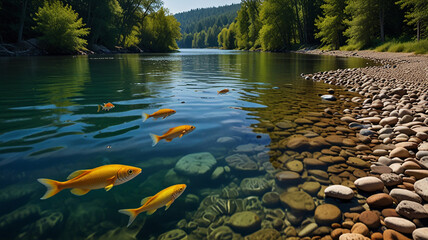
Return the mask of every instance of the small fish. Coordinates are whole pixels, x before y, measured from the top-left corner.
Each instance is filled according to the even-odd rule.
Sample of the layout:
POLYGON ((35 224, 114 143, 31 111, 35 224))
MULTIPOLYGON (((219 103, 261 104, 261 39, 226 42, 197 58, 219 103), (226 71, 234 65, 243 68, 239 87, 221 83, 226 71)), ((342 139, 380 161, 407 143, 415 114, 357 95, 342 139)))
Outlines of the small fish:
POLYGON ((142 113, 143 122, 144 122, 149 118, 151 117, 155 119, 156 121, 159 118, 165 119, 167 117, 176 113, 176 111, 171 109, 161 109, 151 114, 142 113))
POLYGON ((191 125, 183 125, 179 126, 171 128, 165 133, 161 136, 156 135, 154 134, 150 134, 151 137, 153 142, 152 146, 155 146, 160 140, 165 139, 167 143, 168 142, 173 141, 171 140, 177 137, 181 138, 184 134, 187 134, 191 132, 195 129, 195 127, 191 125))
POLYGON ((108 192, 114 185, 119 185, 128 181, 140 174, 142 170, 140 168, 131 166, 116 164, 110 164, 91 169, 83 170, 79 170, 72 173, 67 177, 67 181, 61 182, 49 179, 37 179, 39 182, 47 187, 47 191, 40 199, 46 199, 53 196, 62 190, 71 188, 71 193, 79 196, 84 195, 91 190, 103 188, 108 192))
POLYGON ((220 94, 224 94, 230 91, 228 90, 230 89, 223 89, 219 91, 217 91, 219 95, 220 94))
POLYGON ((165 206, 165 212, 169 208, 174 201, 183 193, 187 186, 184 184, 178 184, 169 187, 159 192, 153 196, 144 198, 141 202, 141 207, 134 209, 123 209, 119 210, 119 212, 129 216, 129 221, 127 226, 129 227, 135 219, 140 213, 145 212, 149 215, 153 214, 158 208, 165 206))
POLYGON ((101 110, 105 110, 109 111, 111 109, 115 107, 111 102, 107 102, 109 103, 103 103, 103 105, 98 105, 98 109, 97 112, 99 112, 101 110))

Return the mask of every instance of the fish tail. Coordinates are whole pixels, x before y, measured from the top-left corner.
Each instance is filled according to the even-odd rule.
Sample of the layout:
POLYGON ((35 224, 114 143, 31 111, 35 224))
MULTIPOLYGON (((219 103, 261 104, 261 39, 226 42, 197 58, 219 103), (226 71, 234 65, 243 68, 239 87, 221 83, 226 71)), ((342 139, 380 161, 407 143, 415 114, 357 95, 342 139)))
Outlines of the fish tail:
POLYGON ((218 95, 220 92, 221 91, 217 91, 218 95))
POLYGON ((122 209, 117 212, 130 216, 129 217, 129 219, 127 227, 129 227, 138 215, 137 209, 122 209))
POLYGON ((100 105, 98 105, 98 109, 97 112, 99 112, 101 110, 102 106, 100 105))
POLYGON ((149 117, 149 114, 143 113, 142 112, 142 117, 144 123, 149 117))
POLYGON ((39 182, 45 186, 46 186, 47 190, 46 192, 40 199, 44 200, 53 196, 62 190, 62 189, 59 188, 60 184, 60 182, 54 180, 46 179, 37 179, 39 182))
POLYGON ((152 137, 153 144, 152 145, 153 147, 158 143, 161 138, 160 136, 153 134, 150 133, 151 139, 152 137))

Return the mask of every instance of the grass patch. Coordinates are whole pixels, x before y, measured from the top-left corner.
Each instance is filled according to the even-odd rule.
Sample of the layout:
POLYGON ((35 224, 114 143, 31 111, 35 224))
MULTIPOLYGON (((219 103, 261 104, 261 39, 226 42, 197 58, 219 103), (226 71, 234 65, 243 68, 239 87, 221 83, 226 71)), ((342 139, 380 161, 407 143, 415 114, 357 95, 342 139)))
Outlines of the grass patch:
POLYGON ((394 40, 387 42, 379 46, 374 49, 375 51, 384 52, 413 52, 417 54, 424 54, 428 53, 428 39, 417 41, 401 42, 394 40))

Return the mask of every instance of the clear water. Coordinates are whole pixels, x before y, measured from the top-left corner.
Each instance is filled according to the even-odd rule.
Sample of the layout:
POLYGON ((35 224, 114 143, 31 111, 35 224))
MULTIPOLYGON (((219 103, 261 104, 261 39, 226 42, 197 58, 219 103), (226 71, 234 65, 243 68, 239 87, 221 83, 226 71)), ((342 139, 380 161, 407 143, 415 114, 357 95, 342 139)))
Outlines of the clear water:
MULTIPOLYGON (((190 178, 170 173, 177 161, 185 155, 200 152, 209 152, 217 159, 217 166, 227 166, 224 158, 250 146, 257 147, 246 154, 260 156, 260 166, 269 161, 269 147, 272 141, 279 141, 281 137, 264 130, 261 123, 268 121, 274 123, 287 116, 300 116, 308 112, 321 111, 332 104, 322 101, 318 95, 325 94, 329 85, 303 80, 299 74, 353 67, 363 67, 373 63, 363 59, 283 53, 266 53, 234 51, 184 49, 177 53, 161 54, 74 56, 0 58, 0 181, 0 237, 6 239, 153 239, 162 233, 175 228, 180 219, 191 220, 201 200, 210 195, 215 195, 232 182, 239 183, 243 177, 233 172, 227 173, 222 180, 213 181, 208 177, 190 178), (63 181, 72 172, 79 169, 88 169, 111 163, 125 164, 141 167, 144 171, 136 178, 107 192, 102 189, 92 191, 82 197, 74 196, 68 191, 63 191, 48 200, 39 200, 46 188, 37 182, 36 178, 48 178, 63 181), (153 195, 166 187, 177 183, 187 183, 187 190, 166 212, 162 209, 150 216, 140 214, 130 228, 126 228, 128 217, 116 211, 123 208, 137 208, 142 198, 153 195), (163 140, 153 148, 149 133, 162 134, 170 128, 188 123, 196 127, 196 131, 167 143, 163 140), (151 113, 161 108, 173 108, 177 113, 163 120, 150 119, 143 123, 141 117, 142 112, 151 113), (116 107, 109 111, 97 112, 97 105, 111 101, 116 107), (229 144, 216 142, 221 137, 229 137, 233 139, 229 144), (226 88, 230 89, 229 93, 218 96, 217 91, 226 88), (191 202, 196 197, 199 201, 191 202)), ((263 176, 266 172, 260 171, 253 176, 263 176)))

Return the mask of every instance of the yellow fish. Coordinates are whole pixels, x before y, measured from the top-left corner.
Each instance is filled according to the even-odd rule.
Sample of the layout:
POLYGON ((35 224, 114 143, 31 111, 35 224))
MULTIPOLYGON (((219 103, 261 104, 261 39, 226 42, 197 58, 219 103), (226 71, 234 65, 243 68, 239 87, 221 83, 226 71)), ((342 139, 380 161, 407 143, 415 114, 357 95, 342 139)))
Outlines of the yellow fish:
POLYGON ((105 110, 109 111, 111 109, 115 107, 111 102, 107 102, 109 103, 105 103, 102 105, 98 105, 98 108, 97 112, 99 112, 101 110, 105 110))
POLYGON ((183 125, 179 126, 171 128, 165 133, 161 136, 156 135, 154 134, 150 134, 151 137, 153 142, 152 146, 155 146, 159 141, 160 140, 165 139, 167 143, 168 142, 173 141, 171 140, 177 137, 181 138, 183 135, 192 132, 195 128, 195 127, 191 125, 183 125))
POLYGON ((230 89, 223 89, 219 91, 217 91, 219 95, 220 94, 224 94, 230 91, 228 90, 230 89))
POLYGON ((161 109, 157 111, 149 115, 149 114, 144 113, 142 114, 143 120, 144 123, 148 118, 153 117, 156 121, 159 118, 165 119, 167 117, 176 113, 176 111, 171 109, 161 109))
POLYGON ((178 184, 169 187, 159 192, 153 196, 144 198, 141 202, 141 207, 134 209, 122 209, 118 212, 128 215, 129 217, 128 228, 131 224, 140 213, 145 212, 150 215, 154 213, 158 208, 165 206, 165 212, 169 208, 174 201, 176 199, 183 193, 187 186, 184 184, 178 184))
POLYGON ((38 179, 39 182, 47 187, 47 191, 40 199, 48 199, 62 190, 71 188, 71 193, 79 196, 87 193, 91 190, 103 188, 108 192, 114 185, 119 185, 128 181, 140 174, 142 170, 140 168, 131 166, 116 164, 111 164, 98 167, 93 169, 79 170, 72 173, 68 176, 67 181, 61 182, 48 179, 38 179))

